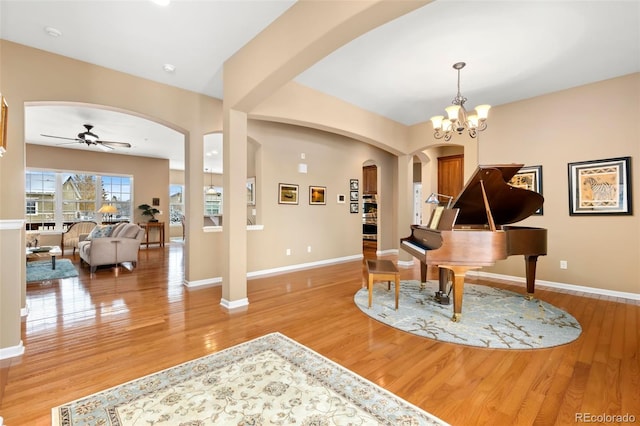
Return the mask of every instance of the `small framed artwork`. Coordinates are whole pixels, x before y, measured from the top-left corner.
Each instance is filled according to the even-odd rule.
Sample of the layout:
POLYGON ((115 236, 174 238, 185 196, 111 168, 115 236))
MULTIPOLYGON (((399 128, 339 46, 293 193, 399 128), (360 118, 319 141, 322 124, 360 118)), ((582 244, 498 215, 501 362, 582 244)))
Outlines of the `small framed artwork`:
POLYGON ((570 215, 599 215, 603 214, 616 215, 632 215, 631 178, 631 156, 599 160, 568 163, 569 201, 569 207, 570 215))
POLYGON ((350 213, 358 213, 359 207, 358 208, 358 203, 352 203, 354 202, 350 203, 350 213))
POLYGON ((254 205, 256 204, 255 197, 255 177, 251 177, 249 178, 248 178, 246 183, 247 197, 247 205, 254 205))
POLYGON ((344 204, 346 201, 346 196, 343 194, 337 194, 337 203, 342 204, 344 204))
POLYGON ((326 187, 320 186, 309 186, 309 205, 326 205, 326 187))
MULTIPOLYGON (((536 192, 542 195, 542 168, 541 164, 536 166, 529 166, 523 167, 513 176, 509 182, 512 186, 529 190, 536 192)), ((534 212, 535 215, 543 215, 543 207, 534 212)))
POLYGON ((299 186, 295 184, 291 184, 279 183, 279 204, 298 204, 298 192, 299 186))
POLYGON ((7 145, 7 137, 8 115, 8 106, 5 98, 0 93, 0 156, 6 151, 7 145))
POLYGON ((359 180, 357 179, 350 179, 350 190, 353 191, 358 191, 359 189, 359 180))
POLYGON ((158 198, 152 198, 152 205, 155 206, 159 206, 160 204, 160 199, 158 198))
POLYGON ((359 192, 357 191, 350 191, 350 201, 358 201, 359 199, 359 192))

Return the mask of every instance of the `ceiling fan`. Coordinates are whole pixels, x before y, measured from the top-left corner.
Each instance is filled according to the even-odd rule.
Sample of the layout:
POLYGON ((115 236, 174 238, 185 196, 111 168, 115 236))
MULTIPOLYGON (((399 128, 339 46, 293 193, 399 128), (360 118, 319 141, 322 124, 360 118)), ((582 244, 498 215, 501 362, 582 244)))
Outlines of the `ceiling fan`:
POLYGON ((99 136, 91 131, 94 126, 90 124, 84 124, 86 131, 78 133, 77 138, 71 138, 51 135, 41 134, 41 136, 74 141, 70 143, 64 143, 59 145, 75 143, 83 143, 89 146, 91 145, 95 145, 106 151, 112 150, 116 147, 131 148, 131 144, 126 142, 122 142, 104 141, 100 140, 99 136))

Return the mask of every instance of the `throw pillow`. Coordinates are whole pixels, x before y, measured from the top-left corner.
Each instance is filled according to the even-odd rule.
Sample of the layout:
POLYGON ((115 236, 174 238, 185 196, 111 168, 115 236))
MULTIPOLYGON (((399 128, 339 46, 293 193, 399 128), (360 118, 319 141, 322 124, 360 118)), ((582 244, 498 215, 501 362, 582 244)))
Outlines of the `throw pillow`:
POLYGON ((113 229, 114 225, 97 225, 86 238, 85 240, 91 240, 97 238, 109 237, 110 236, 113 229))

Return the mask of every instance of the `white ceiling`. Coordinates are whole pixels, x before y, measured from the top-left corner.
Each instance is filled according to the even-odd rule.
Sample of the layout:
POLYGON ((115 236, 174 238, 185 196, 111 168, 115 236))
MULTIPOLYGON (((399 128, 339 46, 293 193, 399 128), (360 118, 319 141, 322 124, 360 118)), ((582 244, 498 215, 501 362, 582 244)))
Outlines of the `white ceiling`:
MULTIPOLYGON (((407 125, 425 121, 432 115, 441 114, 456 93, 456 73, 452 68, 453 63, 463 61, 468 65, 461 73, 461 93, 468 98, 468 108, 483 103, 497 105, 640 71, 640 1, 530 1, 520 0, 482 1, 438 0, 372 31, 346 45, 301 74, 296 81, 407 125)), ((222 66, 224 61, 293 4, 290 0, 248 0, 242 1, 174 0, 165 8, 143 0, 100 1, 46 1, 0 0, 0 36, 5 39, 222 99, 222 66), (53 38, 44 31, 47 26, 57 28, 63 35, 53 38), (175 73, 166 73, 162 68, 168 62, 176 67, 175 73)), ((47 107, 40 105, 27 112, 27 142, 51 145, 61 141, 40 137, 41 133, 75 137, 85 123, 93 124, 101 139, 131 142, 132 149, 117 149, 121 153, 170 158, 172 168, 184 168, 183 149, 176 140, 182 136, 170 129, 157 129, 157 124, 111 111, 65 106, 47 107)), ((88 148, 78 143, 64 146, 82 149, 88 148)), ((214 170, 214 162, 203 166, 214 170)))

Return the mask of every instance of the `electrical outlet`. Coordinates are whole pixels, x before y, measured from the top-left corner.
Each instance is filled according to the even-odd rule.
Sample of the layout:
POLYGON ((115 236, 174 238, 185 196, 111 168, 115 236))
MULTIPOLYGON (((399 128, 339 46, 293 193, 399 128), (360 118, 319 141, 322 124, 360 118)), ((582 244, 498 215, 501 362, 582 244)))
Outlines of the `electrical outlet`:
POLYGON ((310 253, 311 253, 311 246, 308 246, 307 248, 307 252, 310 253))
POLYGON ((567 269, 568 267, 567 261, 565 260, 561 260, 560 263, 560 269, 567 269))
POLYGON ((287 256, 291 255, 291 249, 286 249, 286 254, 287 256))

